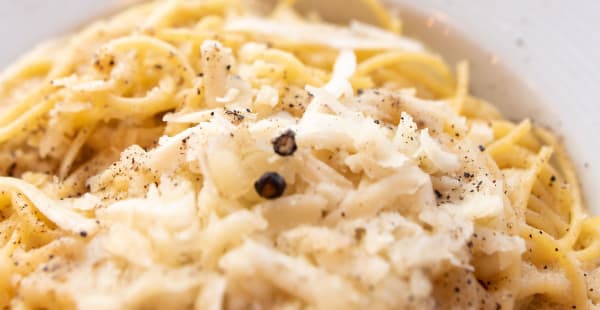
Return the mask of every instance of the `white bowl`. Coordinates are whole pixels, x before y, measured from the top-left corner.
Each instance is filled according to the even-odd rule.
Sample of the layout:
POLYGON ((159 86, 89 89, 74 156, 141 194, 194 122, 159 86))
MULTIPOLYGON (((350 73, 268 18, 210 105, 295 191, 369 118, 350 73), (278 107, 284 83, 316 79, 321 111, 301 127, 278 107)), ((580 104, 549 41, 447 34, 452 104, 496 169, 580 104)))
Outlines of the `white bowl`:
MULTIPOLYGON (((596 33, 600 26, 600 1, 581 1, 573 2, 534 0, 529 1, 513 0, 496 1, 492 0, 472 1, 464 0, 387 0, 391 8, 399 10, 403 17, 407 32, 421 39, 434 50, 441 52, 450 63, 466 58, 471 63, 473 92, 495 103, 509 118, 517 120, 528 117, 551 128, 562 137, 577 167, 589 208, 600 215, 600 191, 595 190, 600 182, 600 165, 593 160, 600 152, 600 126, 597 122, 600 118, 600 36, 596 33)), ((5 40, 0 55, 0 67, 4 67, 41 40, 67 32, 93 18, 104 14, 126 0, 57 0, 51 1, 21 0, 0 2, 0 36, 5 40)), ((319 5, 327 17, 340 20, 349 16, 365 15, 357 0, 305 0, 305 5, 319 5)))

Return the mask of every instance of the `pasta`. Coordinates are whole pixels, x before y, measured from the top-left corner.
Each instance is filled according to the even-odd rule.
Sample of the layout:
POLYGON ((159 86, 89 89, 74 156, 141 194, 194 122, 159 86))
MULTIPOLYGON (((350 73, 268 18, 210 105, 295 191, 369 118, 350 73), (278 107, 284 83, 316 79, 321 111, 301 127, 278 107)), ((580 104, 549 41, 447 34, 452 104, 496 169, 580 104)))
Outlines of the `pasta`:
POLYGON ((468 63, 459 63, 455 70, 417 41, 402 36, 402 25, 375 0, 364 1, 381 20, 381 27, 357 22, 342 26, 302 17, 292 9, 294 1, 281 1, 270 14, 262 12, 260 3, 231 0, 166 0, 138 4, 110 18, 94 23, 75 34, 40 46, 4 72, 0 82, 0 307, 15 309, 181 309, 244 309, 248 308, 307 309, 588 309, 600 307, 600 219, 589 215, 582 200, 575 171, 556 136, 526 119, 518 124, 506 120, 491 104, 469 94, 468 63))

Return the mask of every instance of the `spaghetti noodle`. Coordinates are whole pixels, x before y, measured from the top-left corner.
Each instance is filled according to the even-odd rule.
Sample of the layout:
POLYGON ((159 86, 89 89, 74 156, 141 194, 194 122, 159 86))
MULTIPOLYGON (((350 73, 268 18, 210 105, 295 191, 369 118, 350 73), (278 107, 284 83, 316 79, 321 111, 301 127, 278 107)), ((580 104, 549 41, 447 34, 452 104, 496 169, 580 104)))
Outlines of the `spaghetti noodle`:
POLYGON ((469 94, 467 63, 458 64, 455 75, 443 60, 420 44, 401 35, 401 24, 374 1, 365 1, 382 20, 382 28, 357 22, 345 27, 303 18, 291 9, 294 1, 284 1, 268 16, 258 14, 247 1, 224 0, 172 1, 142 3, 106 20, 95 23, 76 34, 39 47, 3 73, 0 84, 0 284, 0 307, 18 309, 215 308, 334 308, 487 309, 592 308, 600 305, 600 219, 589 216, 581 198, 577 178, 565 151, 552 134, 527 120, 517 124, 504 120, 492 105, 469 94))

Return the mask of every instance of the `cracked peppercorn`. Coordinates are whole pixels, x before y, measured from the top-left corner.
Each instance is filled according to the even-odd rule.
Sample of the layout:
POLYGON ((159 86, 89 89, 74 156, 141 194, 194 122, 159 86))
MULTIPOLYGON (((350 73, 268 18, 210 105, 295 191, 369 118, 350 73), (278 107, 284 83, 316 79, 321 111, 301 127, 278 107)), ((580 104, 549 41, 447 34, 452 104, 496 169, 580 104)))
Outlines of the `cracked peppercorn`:
POLYGON ((255 191, 262 197, 268 199, 275 199, 281 197, 285 190, 286 186, 286 182, 282 176, 275 172, 266 172, 254 183, 255 191))
POLYGON ((295 132, 289 129, 276 138, 272 140, 273 148, 274 152, 281 156, 291 156, 297 150, 297 146, 295 140, 295 132))

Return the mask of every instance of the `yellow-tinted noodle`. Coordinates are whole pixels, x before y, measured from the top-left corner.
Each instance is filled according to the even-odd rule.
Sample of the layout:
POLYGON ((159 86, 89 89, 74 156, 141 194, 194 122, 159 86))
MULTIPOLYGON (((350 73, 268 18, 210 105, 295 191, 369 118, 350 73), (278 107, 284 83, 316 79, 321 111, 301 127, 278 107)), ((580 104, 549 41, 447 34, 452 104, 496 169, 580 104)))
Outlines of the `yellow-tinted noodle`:
MULTIPOLYGON (((259 120, 283 111, 300 116, 314 95, 304 91, 305 86, 323 87, 334 75, 333 66, 339 51, 329 46, 284 40, 261 32, 224 30, 229 20, 248 11, 243 1, 212 0, 208 1, 157 1, 137 6, 106 21, 94 24, 60 44, 48 45, 5 71, 1 81, 0 145, 2 150, 0 189, 0 307, 23 309, 32 307, 75 308, 74 299, 59 292, 36 286, 37 281, 50 281, 45 272, 53 268, 84 268, 74 263, 97 230, 131 234, 139 248, 170 247, 165 244, 147 244, 138 234, 168 234, 159 230, 142 233, 125 225, 106 228, 97 219, 104 207, 129 197, 148 197, 163 180, 155 174, 157 167, 177 156, 177 152, 138 155, 156 146, 162 133, 174 136, 215 114, 227 120, 242 112, 246 121, 259 120), (206 92, 212 77, 225 68, 208 68, 212 60, 202 60, 202 43, 212 39, 231 49, 233 61, 224 74, 248 79, 255 111, 225 111, 221 104, 235 94, 206 92), (274 87, 280 103, 285 98, 294 98, 293 103, 284 105, 268 102, 270 87, 274 87), (134 143, 142 146, 128 151, 120 161, 118 153, 134 143), (102 202, 89 198, 88 194, 104 195, 102 202), (142 180, 147 183, 141 190, 133 185, 142 180), (119 174, 123 171, 136 171, 135 176, 119 174), (186 113, 187 119, 168 121, 186 113)), ((469 94, 468 64, 461 61, 454 72, 440 57, 428 51, 383 49, 356 51, 359 61, 349 80, 355 94, 376 87, 416 88, 417 96, 448 102, 456 113, 466 118, 467 127, 483 123, 494 137, 475 148, 489 174, 497 173, 498 183, 505 183, 504 199, 511 209, 503 212, 507 222, 488 220, 475 223, 476 234, 489 229, 525 240, 525 252, 504 265, 497 262, 507 258, 479 253, 463 265, 485 266, 486 270, 463 268, 465 273, 479 278, 479 300, 486 299, 494 306, 532 308, 544 306, 585 309, 600 301, 587 296, 594 288, 587 278, 600 264, 600 219, 590 216, 582 199, 574 167, 555 135, 528 120, 516 124, 503 119, 492 105, 469 94)), ((251 292, 247 284, 224 278, 218 266, 220 256, 269 223, 276 232, 288 230, 294 218, 309 222, 324 218, 337 225, 346 215, 327 210, 326 195, 303 193, 302 189, 322 181, 321 188, 347 189, 359 184, 360 178, 336 162, 338 154, 330 150, 310 151, 299 149, 295 156, 304 160, 286 164, 270 158, 269 147, 243 152, 253 138, 239 142, 202 140, 221 152, 199 156, 195 164, 178 168, 196 194, 193 198, 203 209, 200 240, 188 246, 199 246, 199 263, 178 273, 206 270, 189 286, 196 296, 181 295, 206 306, 212 294, 251 292), (261 175, 259 167, 274 167, 293 179, 292 167, 305 173, 281 200, 262 202, 226 175, 229 171, 243 180, 261 175), (227 159, 227 164, 217 165, 213 158, 227 159), (241 235, 239 239, 228 236, 230 230, 241 235), (289 218, 273 211, 290 212, 289 218), (233 184, 225 193, 222 184, 233 184), (210 226, 220 220, 223 226, 210 226)), ((261 287, 271 280, 277 288, 271 292, 292 306, 356 307, 363 296, 379 296, 367 286, 347 285, 348 275, 342 277, 315 266, 337 260, 335 251, 319 257, 294 260, 278 250, 273 253, 250 240, 236 250, 252 254, 247 264, 262 274, 257 283, 261 287), (257 257, 275 265, 307 268, 306 280, 316 285, 321 278, 331 291, 320 292, 309 287, 297 288, 296 294, 275 272, 256 261, 257 257), (340 293, 344 300, 335 302, 322 296, 340 293)), ((136 268, 145 268, 164 258, 164 262, 149 279, 177 264, 196 262, 184 252, 163 256, 140 258, 136 268)), ((364 0, 386 30, 399 36, 403 26, 377 0, 364 0)), ((357 238, 365 238, 363 230, 355 229, 346 237, 328 233, 328 242, 346 244, 357 238)), ((129 295, 172 287, 143 287, 144 283, 123 275, 121 280, 137 284, 139 292, 130 288, 129 295)), ((281 1, 272 15, 274 19, 289 13, 296 0, 281 1)), ((380 107, 393 112, 374 114, 399 122, 400 113, 387 106, 386 97, 380 107)), ((266 293, 255 291, 259 305, 271 305, 266 293)), ((118 306, 143 307, 144 293, 138 299, 118 306)), ((361 197, 371 209, 369 199, 379 194, 365 189, 361 197)), ((440 129, 458 140, 460 130, 448 127, 440 129)), ((97 266, 108 273, 118 269, 114 262, 97 266)), ((380 210, 352 207, 347 210, 378 214, 380 210)), ((455 301, 451 298, 436 298, 439 308, 455 301)), ((221 128, 229 128, 244 120, 223 123, 221 128)), ((418 270, 412 281, 420 281, 425 271, 418 270)), ((466 299, 470 287, 460 285, 466 299)), ((419 166, 432 172, 431 162, 419 166)), ((362 189, 371 185, 371 179, 360 184, 362 189)), ((298 275, 284 273, 291 282, 298 275)), ((376 266, 381 257, 369 259, 376 266)), ((354 259, 365 253, 352 252, 354 259)))

